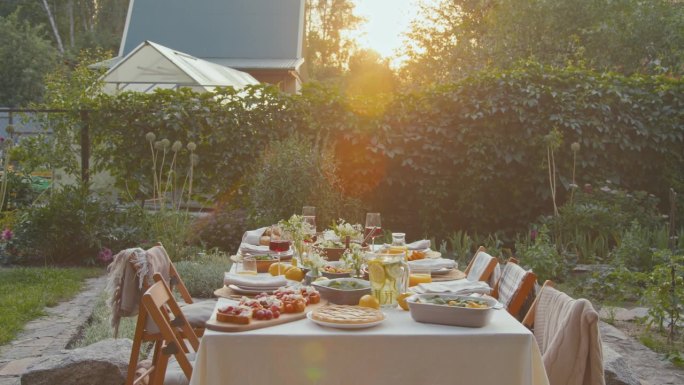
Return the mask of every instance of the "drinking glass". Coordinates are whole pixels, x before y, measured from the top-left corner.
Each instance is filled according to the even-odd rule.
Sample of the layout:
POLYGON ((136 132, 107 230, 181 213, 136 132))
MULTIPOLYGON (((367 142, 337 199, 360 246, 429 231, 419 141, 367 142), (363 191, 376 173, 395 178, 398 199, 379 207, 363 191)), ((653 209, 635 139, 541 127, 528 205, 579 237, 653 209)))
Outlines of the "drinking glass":
POLYGON ((253 256, 245 256, 242 261, 242 267, 241 271, 238 272, 238 274, 247 275, 256 275, 257 273, 257 262, 255 257, 253 256))
POLYGON ((271 237, 269 243, 269 250, 270 250, 276 253, 278 263, 282 262, 281 261, 281 253, 289 250, 290 246, 290 241, 283 238, 281 230, 277 226, 273 226, 271 229, 271 237))
POLYGON ((380 213, 367 213, 366 215, 365 226, 364 239, 366 239, 370 236, 372 240, 372 246, 371 251, 375 251, 374 244, 374 239, 382 234, 381 221, 380 213))

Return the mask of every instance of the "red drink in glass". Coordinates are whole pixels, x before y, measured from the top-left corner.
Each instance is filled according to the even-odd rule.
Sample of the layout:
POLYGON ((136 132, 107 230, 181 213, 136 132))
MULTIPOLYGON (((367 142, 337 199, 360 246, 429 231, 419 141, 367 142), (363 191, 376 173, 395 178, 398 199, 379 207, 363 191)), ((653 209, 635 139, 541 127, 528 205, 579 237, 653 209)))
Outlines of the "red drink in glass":
POLYGON ((365 227, 364 238, 368 238, 369 236, 374 238, 382 235, 382 231, 381 227, 365 227))
POLYGON ((290 241, 286 240, 271 240, 269 243, 269 250, 273 251, 278 253, 288 251, 290 247, 290 241))

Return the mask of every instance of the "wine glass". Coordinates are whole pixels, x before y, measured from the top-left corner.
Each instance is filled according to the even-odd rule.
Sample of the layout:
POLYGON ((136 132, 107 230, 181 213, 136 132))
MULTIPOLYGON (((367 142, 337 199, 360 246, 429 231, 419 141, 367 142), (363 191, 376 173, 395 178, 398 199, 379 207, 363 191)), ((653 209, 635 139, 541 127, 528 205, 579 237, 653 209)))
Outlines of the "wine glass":
POLYGON ((303 221, 310 224, 313 228, 313 231, 315 235, 316 229, 316 208, 313 206, 304 206, 302 211, 302 215, 303 221))
POLYGON ((364 239, 366 239, 370 236, 372 240, 372 246, 371 251, 374 251, 374 239, 382 234, 381 221, 380 213, 367 213, 366 216, 365 226, 364 239))
POLYGON ((276 226, 272 226, 269 244, 269 250, 270 250, 276 253, 278 263, 282 262, 281 261, 281 253, 290 249, 290 241, 285 239, 282 235, 281 229, 276 226))

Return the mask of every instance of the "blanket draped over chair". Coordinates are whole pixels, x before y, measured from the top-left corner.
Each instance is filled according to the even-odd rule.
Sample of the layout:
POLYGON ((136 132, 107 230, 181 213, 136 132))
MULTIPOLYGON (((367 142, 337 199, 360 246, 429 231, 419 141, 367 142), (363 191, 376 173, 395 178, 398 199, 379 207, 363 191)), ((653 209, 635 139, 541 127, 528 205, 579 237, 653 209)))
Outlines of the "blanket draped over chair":
POLYGON ((593 308, 590 302, 585 299, 573 299, 564 293, 549 286, 543 289, 538 300, 534 325, 534 334, 540 348, 550 384, 555 385, 605 385, 603 366, 602 349, 598 326, 598 314, 593 308))
POLYGON ((151 286, 154 282, 152 277, 155 272, 161 273, 165 280, 169 282, 170 260, 162 246, 156 246, 146 251, 140 248, 131 248, 123 250, 114 256, 112 263, 108 267, 108 273, 106 289, 108 306, 112 309, 111 324, 114 329, 114 335, 118 337, 118 328, 121 317, 129 317, 137 315, 140 306, 140 302, 143 292, 143 288, 151 286))

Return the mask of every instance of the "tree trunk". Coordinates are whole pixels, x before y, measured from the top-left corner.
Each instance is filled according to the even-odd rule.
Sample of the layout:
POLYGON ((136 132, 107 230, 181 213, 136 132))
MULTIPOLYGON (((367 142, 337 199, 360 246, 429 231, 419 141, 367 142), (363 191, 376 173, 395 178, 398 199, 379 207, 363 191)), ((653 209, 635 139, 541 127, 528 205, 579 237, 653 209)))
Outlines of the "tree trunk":
POLYGON ((62 42, 57 26, 56 21, 51 10, 49 4, 48 6, 47 0, 42 0, 43 5, 45 9, 56 40, 58 50, 63 56, 65 52, 62 42))
POLYGON ((67 10, 69 17, 69 25, 70 31, 69 29, 70 37, 70 47, 73 48, 75 47, 75 29, 74 8, 74 4, 73 0, 69 0, 67 4, 67 10))

